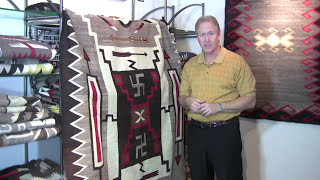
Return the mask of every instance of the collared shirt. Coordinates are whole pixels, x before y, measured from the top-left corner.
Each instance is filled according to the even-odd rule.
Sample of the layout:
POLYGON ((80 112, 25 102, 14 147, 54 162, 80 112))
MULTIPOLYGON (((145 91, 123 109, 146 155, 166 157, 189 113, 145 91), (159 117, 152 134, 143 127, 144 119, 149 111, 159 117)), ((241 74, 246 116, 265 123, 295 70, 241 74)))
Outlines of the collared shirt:
MULTIPOLYGON (((188 96, 200 99, 210 103, 231 101, 241 96, 250 96, 255 95, 255 85, 256 81, 250 68, 243 57, 226 49, 222 46, 221 49, 215 60, 208 64, 205 60, 203 52, 200 54, 190 59, 184 66, 181 77, 182 79, 180 87, 180 95, 188 96)), ((189 118, 205 122, 211 122, 225 120, 240 115, 240 112, 232 113, 222 112, 206 117, 190 111, 188 113, 189 118)))

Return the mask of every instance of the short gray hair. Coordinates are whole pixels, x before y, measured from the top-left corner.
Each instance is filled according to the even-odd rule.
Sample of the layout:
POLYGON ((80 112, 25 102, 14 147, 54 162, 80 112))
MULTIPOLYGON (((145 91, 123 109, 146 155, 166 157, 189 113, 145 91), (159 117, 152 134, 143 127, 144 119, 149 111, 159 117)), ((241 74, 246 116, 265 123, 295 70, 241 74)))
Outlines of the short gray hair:
POLYGON ((208 21, 213 23, 216 27, 219 35, 220 33, 220 26, 217 20, 214 16, 209 15, 207 16, 203 16, 198 19, 195 25, 196 36, 197 34, 198 29, 200 25, 200 24, 204 22, 208 22, 208 21))

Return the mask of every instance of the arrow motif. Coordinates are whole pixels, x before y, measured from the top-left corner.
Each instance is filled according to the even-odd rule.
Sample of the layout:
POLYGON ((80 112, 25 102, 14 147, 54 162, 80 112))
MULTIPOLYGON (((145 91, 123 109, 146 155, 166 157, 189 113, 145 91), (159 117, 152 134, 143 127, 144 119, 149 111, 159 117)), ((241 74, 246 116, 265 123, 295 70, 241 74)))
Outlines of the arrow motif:
POLYGON ((133 55, 142 55, 147 56, 147 53, 137 53, 123 52, 118 52, 112 51, 113 56, 122 57, 129 57, 133 55))

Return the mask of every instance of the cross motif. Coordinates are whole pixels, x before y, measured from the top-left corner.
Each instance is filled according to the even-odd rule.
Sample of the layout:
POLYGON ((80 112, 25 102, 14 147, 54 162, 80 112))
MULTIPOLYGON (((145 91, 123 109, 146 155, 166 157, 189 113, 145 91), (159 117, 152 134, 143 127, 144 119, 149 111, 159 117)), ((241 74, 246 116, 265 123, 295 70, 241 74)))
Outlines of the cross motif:
POLYGON ((135 123, 139 123, 142 119, 143 122, 145 119, 145 117, 144 119, 142 115, 144 111, 144 110, 143 108, 141 112, 135 111, 135 114, 137 114, 139 118, 135 121, 135 123))

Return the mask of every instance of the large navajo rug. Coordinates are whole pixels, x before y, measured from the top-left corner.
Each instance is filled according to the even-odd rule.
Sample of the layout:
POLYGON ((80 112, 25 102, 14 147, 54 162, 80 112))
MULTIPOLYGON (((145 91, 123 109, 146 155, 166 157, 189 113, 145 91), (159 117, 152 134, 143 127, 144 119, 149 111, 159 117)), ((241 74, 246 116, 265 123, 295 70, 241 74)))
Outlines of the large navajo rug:
POLYGON ((243 114, 246 117, 257 119, 266 119, 301 123, 320 124, 320 55, 320 35, 319 31, 320 25, 320 0, 283 0, 279 1, 273 0, 226 0, 225 42, 223 46, 243 56, 251 67, 257 81, 257 103, 256 108, 243 114))
POLYGON ((161 179, 185 179, 184 169, 185 165, 184 158, 182 109, 177 101, 181 69, 179 62, 179 57, 173 35, 169 34, 166 24, 153 19, 133 21, 127 21, 119 18, 93 15, 82 15, 66 10, 63 16, 63 22, 60 60, 61 64, 61 93, 62 104, 64 165, 68 179, 108 179, 112 180, 161 179))

